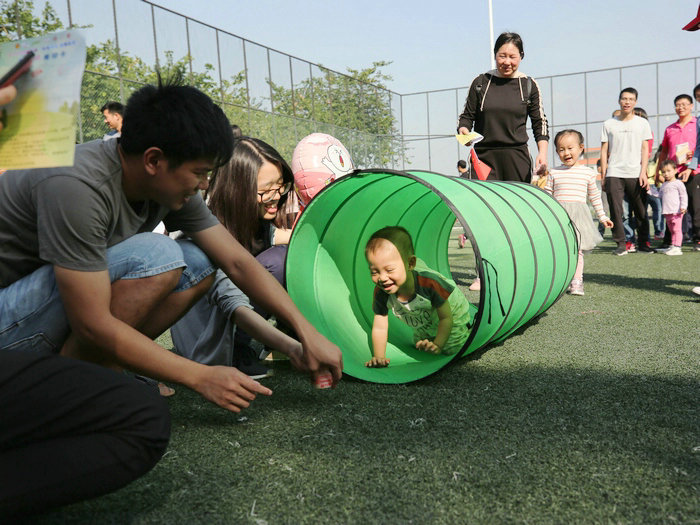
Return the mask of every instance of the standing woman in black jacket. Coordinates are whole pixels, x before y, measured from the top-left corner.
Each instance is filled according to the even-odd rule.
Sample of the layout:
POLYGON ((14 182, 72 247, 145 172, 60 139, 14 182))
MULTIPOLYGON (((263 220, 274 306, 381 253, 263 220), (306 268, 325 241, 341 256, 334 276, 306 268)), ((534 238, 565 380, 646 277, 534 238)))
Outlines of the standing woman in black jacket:
POLYGON ((540 89, 535 80, 517 70, 524 55, 522 39, 517 33, 504 32, 496 40, 494 51, 497 68, 477 77, 471 84, 464 109, 459 117, 458 134, 468 134, 472 129, 484 136, 483 140, 475 145, 475 150, 480 160, 492 168, 488 179, 530 183, 533 167, 527 144, 528 139, 526 130, 527 118, 529 114, 538 150, 534 168, 537 173, 543 173, 547 167, 547 152, 549 136, 548 125, 543 106, 540 89))

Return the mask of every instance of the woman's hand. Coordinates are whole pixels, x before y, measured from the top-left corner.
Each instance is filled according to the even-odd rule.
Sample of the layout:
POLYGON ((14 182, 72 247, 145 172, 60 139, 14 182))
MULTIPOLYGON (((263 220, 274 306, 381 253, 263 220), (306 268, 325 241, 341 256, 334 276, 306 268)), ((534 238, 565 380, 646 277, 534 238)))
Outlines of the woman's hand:
MULTIPOLYGON (((465 127, 461 127, 458 129, 458 133, 461 135, 467 135, 471 132, 465 127)), ((464 144, 467 147, 471 146, 472 142, 473 141, 470 141, 464 144)))
POLYGON ((535 162, 535 173, 540 176, 545 175, 547 171, 548 167, 546 157, 546 153, 540 152, 537 156, 535 162))
POLYGON ((297 369, 311 373, 312 378, 315 378, 320 369, 326 369, 333 375, 333 387, 335 387, 342 376, 343 361, 340 349, 317 331, 314 337, 308 338, 302 337, 303 354, 299 360, 295 365, 297 369))

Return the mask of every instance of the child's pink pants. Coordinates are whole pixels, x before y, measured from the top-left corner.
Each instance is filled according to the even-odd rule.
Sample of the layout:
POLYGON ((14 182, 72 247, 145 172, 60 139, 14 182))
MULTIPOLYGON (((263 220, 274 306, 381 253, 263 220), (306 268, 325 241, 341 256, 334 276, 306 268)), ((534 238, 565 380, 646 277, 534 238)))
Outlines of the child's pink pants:
POLYGON ((682 220, 683 214, 679 213, 673 214, 664 214, 666 221, 668 227, 671 233, 671 245, 680 247, 682 244, 682 220))

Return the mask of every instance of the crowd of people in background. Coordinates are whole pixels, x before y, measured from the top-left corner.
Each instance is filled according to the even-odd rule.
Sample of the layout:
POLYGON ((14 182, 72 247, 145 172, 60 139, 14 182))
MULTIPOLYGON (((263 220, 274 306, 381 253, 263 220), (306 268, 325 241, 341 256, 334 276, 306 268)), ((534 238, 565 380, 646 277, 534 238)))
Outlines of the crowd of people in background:
MULTIPOLYGON (((602 125, 600 158, 597 162, 598 188, 602 194, 602 207, 594 206, 599 221, 598 230, 601 235, 609 228, 617 245, 613 253, 618 256, 634 253, 664 253, 670 256, 683 255, 682 244, 691 244, 693 251, 700 251, 700 182, 697 145, 700 129, 697 118, 692 115, 693 98, 700 103, 700 84, 693 89, 693 96, 681 94, 673 99, 678 120, 667 127, 658 148, 654 150, 654 138, 645 109, 637 107, 638 92, 634 87, 623 88, 618 97, 619 108, 602 125)), ((547 180, 552 191, 552 171, 547 167, 546 155, 549 138, 548 127, 537 82, 518 70, 524 51, 522 39, 515 33, 502 33, 494 45, 494 56, 497 68, 475 78, 470 87, 463 112, 459 116, 457 132, 466 135, 474 130, 485 137, 473 146, 479 161, 491 169, 487 179, 538 183, 542 188, 547 180), (526 122, 529 117, 538 152, 534 164, 527 149, 526 122)), ((459 161, 457 166, 458 176, 470 177, 474 170, 468 168, 466 161, 459 161)), ((463 248, 467 240, 465 232, 458 238, 459 247, 463 248)), ((479 278, 470 285, 470 290, 480 290, 479 278)), ((583 166, 583 148, 575 164, 583 166)), ((594 203, 599 202, 593 192, 588 195, 594 203)), ((576 130, 566 130, 569 135, 580 133, 576 130)), ((574 282, 580 283, 579 271, 574 282)), ((585 179, 591 174, 586 170, 585 179)))

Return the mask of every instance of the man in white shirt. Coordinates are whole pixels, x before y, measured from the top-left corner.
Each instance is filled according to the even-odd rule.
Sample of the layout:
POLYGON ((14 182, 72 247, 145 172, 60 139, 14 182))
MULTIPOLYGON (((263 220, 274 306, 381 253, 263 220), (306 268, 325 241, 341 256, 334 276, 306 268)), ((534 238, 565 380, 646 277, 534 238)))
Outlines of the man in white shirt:
POLYGON ((613 227, 613 239, 618 243, 614 255, 627 255, 623 222, 623 200, 626 195, 637 220, 637 236, 638 244, 637 251, 649 253, 653 252, 649 242, 649 223, 647 215, 646 191, 648 187, 647 168, 649 156, 648 141, 652 139, 652 133, 648 121, 634 114, 634 110, 637 100, 637 90, 628 86, 620 92, 619 101, 621 112, 619 116, 607 120, 603 125, 601 137, 601 167, 602 187, 607 195, 613 227))

